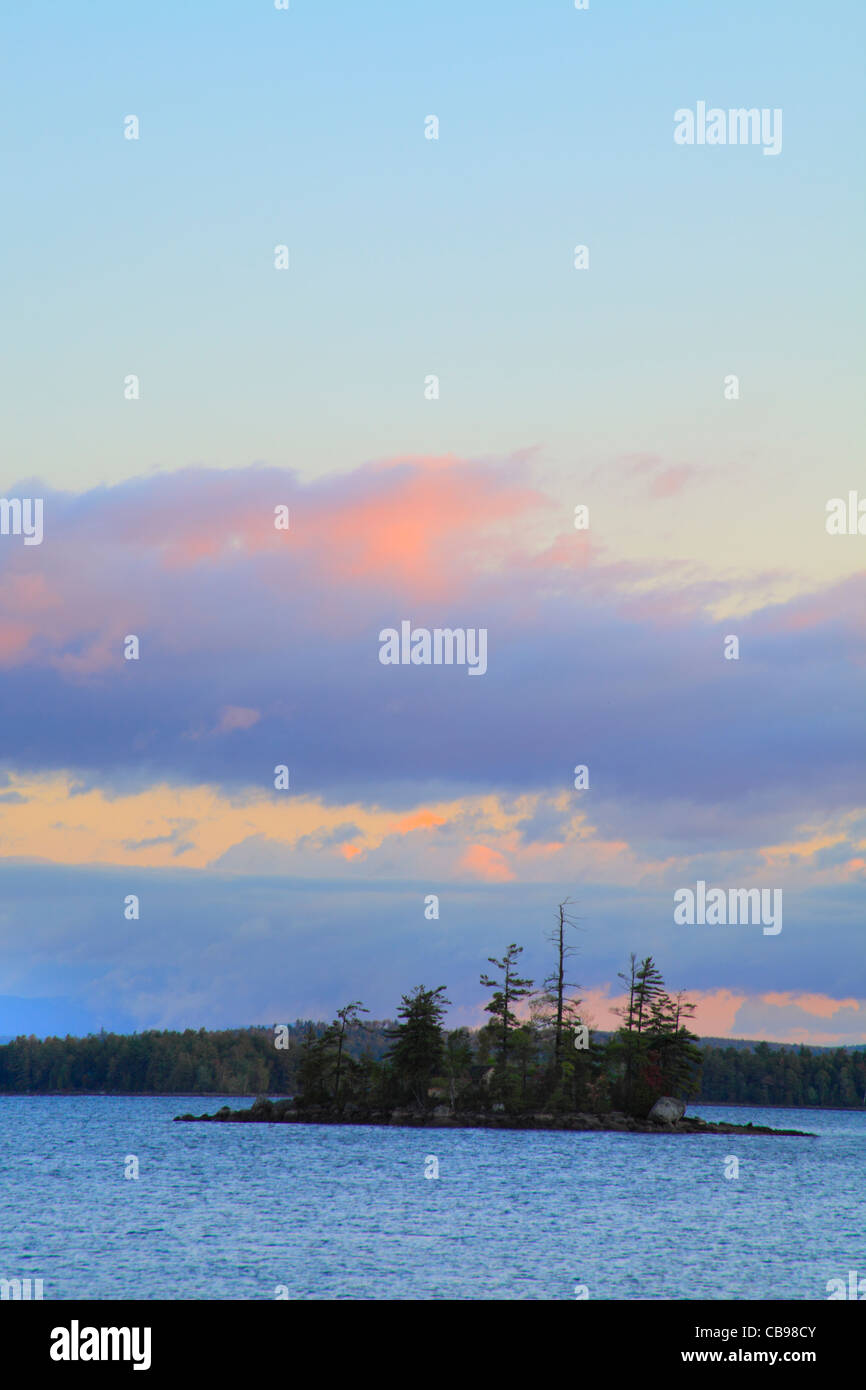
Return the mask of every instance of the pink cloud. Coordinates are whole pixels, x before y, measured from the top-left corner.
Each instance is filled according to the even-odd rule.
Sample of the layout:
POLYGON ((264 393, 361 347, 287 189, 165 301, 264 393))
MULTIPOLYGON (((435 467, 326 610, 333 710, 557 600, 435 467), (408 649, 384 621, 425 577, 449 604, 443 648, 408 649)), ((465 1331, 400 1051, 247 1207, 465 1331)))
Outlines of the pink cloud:
MULTIPOLYGON (((271 592, 296 605, 302 591, 315 605, 318 623, 335 631, 356 619, 353 599, 398 594, 406 606, 482 595, 486 604, 508 603, 511 624, 535 622, 539 606, 558 593, 614 602, 631 621, 671 627, 701 612, 716 590, 670 562, 610 563, 591 533, 574 532, 570 512, 526 482, 526 460, 470 461, 450 457, 414 457, 363 466, 349 474, 303 484, 289 471, 266 468, 226 471, 189 469, 50 501, 59 521, 51 546, 40 551, 38 576, 29 551, 6 552, 0 596, 0 661, 55 666, 71 678, 87 679, 120 662, 125 634, 157 629, 162 650, 186 653, 223 642, 226 611, 241 593, 269 603, 271 592), (290 530, 275 529, 275 507, 289 507, 290 530)), ((768 626, 811 625, 839 610, 840 585, 831 592, 786 607, 761 620, 768 626)), ((662 495, 672 495, 694 471, 688 465, 665 467, 657 456, 639 456, 623 464, 662 495)), ((850 582, 840 604, 845 613, 856 610, 863 582, 850 582)), ((240 646, 254 621, 235 634, 240 646)), ((230 722, 221 732, 250 726, 230 722)))
POLYGON ((866 614, 863 610, 862 597, 863 576, 862 572, 814 594, 808 594, 794 599, 786 605, 769 609, 765 620, 770 628, 782 631, 800 632, 830 625, 839 617, 840 612, 849 613, 851 626, 862 633, 866 633, 866 614))
POLYGON ((515 876, 500 852, 483 845, 470 845, 459 861, 458 867, 477 877, 490 882, 502 882, 515 880, 515 876))
POLYGON ((11 620, 0 619, 0 662, 10 663, 24 653, 34 633, 34 629, 25 624, 11 620))
POLYGON ((664 498, 672 496, 682 491, 690 480, 696 475, 697 471, 693 466, 687 465, 669 467, 655 477, 650 484, 650 495, 655 498, 664 498))
POLYGON ((763 1003, 778 1007, 795 1006, 812 1015, 827 1019, 831 1018, 840 1010, 846 1008, 857 1010, 859 1005, 855 998, 835 999, 825 995, 811 994, 780 993, 775 992, 760 996, 763 1003))
MULTIPOLYGON (((748 996, 725 989, 712 991, 686 991, 686 998, 697 1005, 693 1020, 689 1027, 700 1036, 731 1036, 737 1012, 748 996)), ((610 985, 580 991, 583 1006, 582 1013, 592 1020, 593 1026, 601 1030, 615 1030, 622 1026, 622 1020, 616 1010, 623 1007, 627 999, 626 995, 609 995, 610 985)))
POLYGON ((617 472, 632 478, 643 479, 646 484, 646 495, 655 499, 662 499, 673 496, 684 490, 688 483, 700 477, 700 471, 692 464, 666 464, 660 455, 649 453, 635 453, 620 457, 593 474, 593 478, 609 477, 617 472))
MULTIPOLYGON (((451 457, 416 457, 362 466, 350 474, 303 484, 287 470, 259 468, 231 471, 187 469, 73 497, 58 494, 48 502, 59 518, 55 537, 39 554, 40 574, 30 572, 34 561, 30 551, 4 552, 0 601, 0 661, 12 664, 27 659, 56 666, 69 676, 86 678, 119 662, 124 637, 158 623, 163 644, 178 642, 188 651, 191 631, 177 637, 177 595, 187 602, 205 586, 226 584, 236 593, 242 588, 314 595, 320 618, 336 624, 344 620, 347 592, 355 590, 399 592, 405 602, 449 598, 466 590, 478 573, 509 572, 512 565, 529 563, 524 520, 552 509, 554 504, 522 479, 525 461, 472 462, 451 457), (289 507, 290 529, 275 528, 275 508, 289 507)), ((196 633, 202 644, 222 629, 219 609, 212 607, 205 621, 196 614, 196 633)), ((248 726, 229 722, 221 731, 248 726)))
POLYGON ((221 717, 217 727, 219 732, 228 732, 239 729, 248 729, 258 722, 261 716, 259 711, 255 709, 229 705, 222 710, 221 717))
POLYGON ((401 584, 408 592, 447 593, 481 550, 490 555, 489 530, 548 504, 540 492, 519 482, 520 460, 493 464, 468 462, 454 457, 421 457, 366 464, 349 475, 301 486, 292 473, 258 468, 231 473, 184 470, 138 498, 134 509, 124 505, 123 489, 110 502, 112 534, 125 544, 159 550, 165 566, 181 567, 254 555, 303 557, 318 570, 368 584, 383 579, 401 584), (289 507, 290 529, 275 529, 275 507, 289 507))
POLYGON ((697 1005, 693 1021, 690 1028, 701 1036, 719 1037, 735 1036, 733 1031, 737 1014, 740 1008, 746 1001, 749 996, 726 989, 720 989, 713 991, 687 991, 686 998, 697 1005))

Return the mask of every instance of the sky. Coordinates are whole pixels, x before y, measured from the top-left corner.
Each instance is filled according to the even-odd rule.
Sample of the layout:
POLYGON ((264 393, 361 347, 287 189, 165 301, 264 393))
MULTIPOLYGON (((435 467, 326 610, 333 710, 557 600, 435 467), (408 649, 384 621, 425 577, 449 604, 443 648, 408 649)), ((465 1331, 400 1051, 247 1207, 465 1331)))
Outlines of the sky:
POLYGON ((50 2, 0 16, 3 312, 0 543, 0 1034, 236 1026, 326 1016, 356 997, 383 1019, 414 984, 447 984, 453 1024, 484 1021, 480 972, 514 940, 537 984, 550 968, 549 932, 566 897, 580 921, 575 974, 590 1022, 610 1028, 630 953, 654 955, 669 985, 697 1001, 698 1032, 828 1045, 866 1042, 864 696, 866 473, 863 466, 863 11, 860 5, 666 3, 379 3, 153 2, 144 8, 95 2, 83 9, 50 2), (708 887, 779 891, 783 925, 676 923, 674 893, 708 887), (781 146, 676 143, 675 113, 699 107, 780 112, 781 146), (383 631, 485 630, 487 667, 381 663, 383 631), (41 541, 14 526, 13 499, 42 503, 41 541), (827 532, 828 503, 854 495, 853 535, 827 532))

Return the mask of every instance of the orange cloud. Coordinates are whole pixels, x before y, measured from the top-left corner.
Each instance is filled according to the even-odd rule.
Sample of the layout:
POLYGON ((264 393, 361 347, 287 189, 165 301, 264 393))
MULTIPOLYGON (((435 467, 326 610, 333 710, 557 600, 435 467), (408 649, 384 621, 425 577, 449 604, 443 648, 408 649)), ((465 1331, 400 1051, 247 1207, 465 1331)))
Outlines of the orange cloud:
POLYGON ((626 999, 625 995, 609 995, 610 985, 605 985, 600 987, 583 989, 578 992, 581 1000, 580 1015, 595 1028, 604 1031, 613 1031, 621 1026, 622 1020, 615 1012, 616 1008, 622 1006, 626 999))
POLYGON ((764 847, 758 851, 769 868, 779 864, 783 865, 792 858, 807 860, 822 850, 831 848, 844 841, 844 835, 825 832, 816 832, 807 838, 797 841, 764 847))
POLYGON ((0 857, 37 858, 64 864, 107 863, 155 867, 205 868, 247 838, 257 836, 292 846, 305 837, 326 836, 348 821, 359 827, 358 843, 341 846, 345 858, 353 858, 381 844, 387 836, 408 834, 415 828, 443 824, 460 813, 459 803, 443 806, 442 810, 424 809, 411 816, 351 804, 327 806, 313 798, 294 797, 280 805, 267 793, 252 791, 230 798, 207 786, 169 786, 160 784, 124 795, 110 794, 96 788, 73 795, 71 778, 56 774, 46 777, 12 776, 7 788, 24 800, 0 803, 0 857))
POLYGON ((394 828, 397 833, 406 834, 416 829, 425 829, 438 827, 447 823, 447 817, 435 813, 429 810, 421 810, 401 818, 397 821, 394 828))
MULTIPOLYGON (((207 785, 170 786, 162 783, 121 795, 96 788, 73 793, 73 778, 60 773, 39 777, 12 775, 5 791, 15 793, 20 800, 0 802, 0 858, 36 858, 63 864, 128 864, 142 867, 205 868, 247 840, 258 838, 292 849, 303 841, 302 853, 333 853, 327 839, 349 822, 358 832, 337 851, 346 860, 359 859, 380 847, 389 837, 419 836, 424 853, 424 833, 465 820, 482 823, 487 834, 503 834, 520 811, 506 813, 495 796, 445 802, 406 813, 385 810, 358 803, 326 804, 313 797, 294 796, 280 803, 266 790, 252 788, 230 797, 207 785)), ((495 880, 513 878, 502 852, 478 845, 461 868, 495 880)))
POLYGON ((763 1003, 778 1007, 795 1006, 812 1015, 829 1019, 839 1010, 845 1008, 858 1009, 859 1005, 855 998, 834 999, 824 995, 783 993, 774 992, 760 996, 763 1003))
POLYGON ((691 1030, 702 1036, 733 1036, 736 1016, 740 1008, 747 1000, 748 996, 725 989, 712 991, 687 991, 686 998, 697 1005, 693 1019, 691 1030))
MULTIPOLYGON (((738 994, 726 989, 712 991, 686 991, 686 998, 697 1006, 690 1028, 700 1036, 731 1036, 738 1010, 748 997, 744 994, 738 994)), ((627 995, 609 995, 610 985, 581 991, 583 1003, 582 1013, 592 1020, 593 1026, 601 1030, 615 1030, 621 1026, 623 1020, 615 1011, 627 1002, 627 995)))
POLYGON ((458 867, 484 880, 494 882, 512 881, 515 877, 501 853, 481 844, 476 844, 470 846, 460 860, 458 867))

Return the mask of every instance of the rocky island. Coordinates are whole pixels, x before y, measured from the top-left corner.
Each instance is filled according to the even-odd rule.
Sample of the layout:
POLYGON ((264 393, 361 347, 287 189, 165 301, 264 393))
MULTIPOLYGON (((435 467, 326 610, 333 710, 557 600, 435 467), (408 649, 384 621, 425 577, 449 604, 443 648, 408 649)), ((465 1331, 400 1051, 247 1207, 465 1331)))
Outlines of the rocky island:
POLYGON ((628 971, 619 973, 624 1001, 613 1010, 623 1022, 612 1034, 599 1034, 581 1014, 582 1001, 570 994, 569 959, 576 951, 569 934, 578 929, 565 900, 558 905, 555 925, 546 938, 553 948, 550 972, 540 989, 519 973, 522 948, 512 941, 500 957, 487 957, 495 973, 481 972, 480 985, 493 992, 484 1008, 491 1021, 478 1028, 445 1028, 446 987, 417 985, 401 999, 396 1022, 366 1025, 360 1016, 370 1012, 359 999, 338 1008, 332 1024, 274 1025, 274 1054, 286 1053, 286 1066, 278 1081, 270 1069, 259 1068, 254 1086, 260 1096, 248 1110, 233 1110, 226 1104, 213 1114, 175 1116, 183 1122, 398 1126, 429 1129, 476 1129, 637 1133, 816 1136, 800 1131, 686 1116, 686 1102, 698 1095, 704 1054, 688 1024, 696 1007, 680 990, 671 995, 653 958, 630 955, 628 971))
POLYGON ((354 1125, 399 1126, 418 1128, 474 1128, 645 1133, 775 1135, 818 1137, 808 1132, 708 1121, 696 1116, 686 1117, 684 1102, 672 1097, 660 1097, 644 1120, 615 1110, 603 1114, 582 1113, 508 1113, 503 1110, 464 1112, 442 1105, 429 1109, 414 1108, 376 1109, 350 1104, 340 1108, 323 1105, 300 1105, 292 1098, 275 1100, 260 1096, 250 1109, 233 1111, 226 1105, 213 1114, 194 1115, 190 1113, 174 1117, 178 1122, 331 1124, 354 1125))

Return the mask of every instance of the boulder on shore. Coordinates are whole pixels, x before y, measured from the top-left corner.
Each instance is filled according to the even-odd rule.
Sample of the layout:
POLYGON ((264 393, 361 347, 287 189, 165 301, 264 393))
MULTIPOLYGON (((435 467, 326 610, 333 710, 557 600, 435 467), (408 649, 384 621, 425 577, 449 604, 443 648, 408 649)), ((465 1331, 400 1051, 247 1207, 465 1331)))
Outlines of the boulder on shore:
POLYGON ((676 1098, 668 1096, 662 1096, 655 1102, 648 1115, 649 1121, 658 1121, 668 1123, 676 1123, 684 1116, 686 1107, 682 1101, 676 1098))

